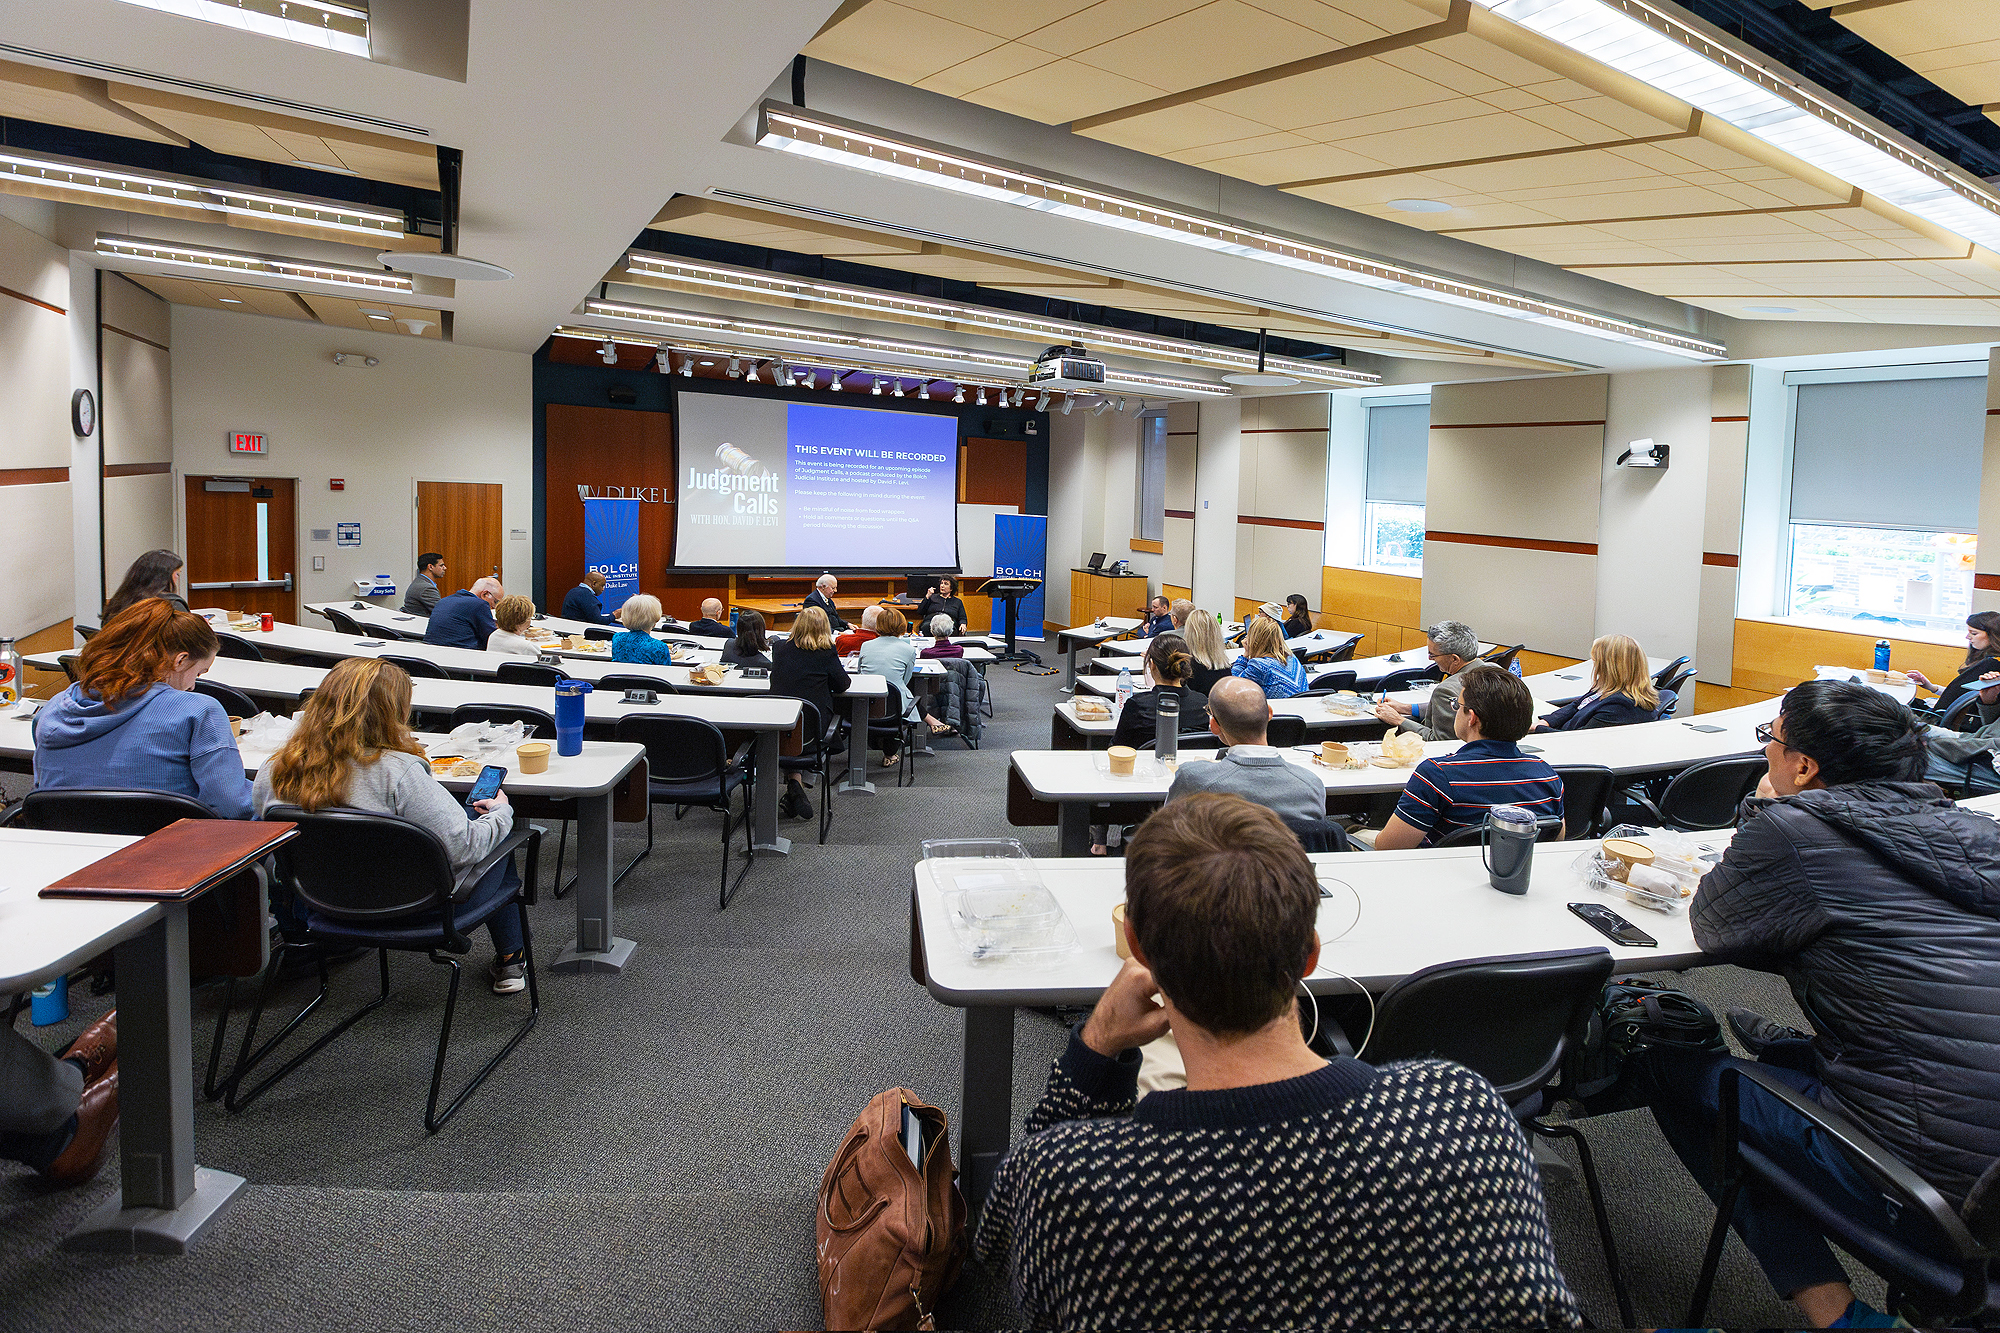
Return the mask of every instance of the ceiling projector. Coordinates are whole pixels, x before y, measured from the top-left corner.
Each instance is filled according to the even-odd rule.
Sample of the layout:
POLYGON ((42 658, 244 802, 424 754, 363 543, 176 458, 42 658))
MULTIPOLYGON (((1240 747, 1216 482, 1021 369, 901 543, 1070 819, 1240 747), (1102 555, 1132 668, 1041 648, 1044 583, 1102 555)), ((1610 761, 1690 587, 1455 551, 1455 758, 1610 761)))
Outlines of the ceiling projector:
POLYGON ((1029 386, 1090 391, 1102 389, 1105 381, 1105 368, 1103 363, 1091 357, 1082 346, 1075 345, 1056 345, 1044 350, 1027 379, 1029 386))

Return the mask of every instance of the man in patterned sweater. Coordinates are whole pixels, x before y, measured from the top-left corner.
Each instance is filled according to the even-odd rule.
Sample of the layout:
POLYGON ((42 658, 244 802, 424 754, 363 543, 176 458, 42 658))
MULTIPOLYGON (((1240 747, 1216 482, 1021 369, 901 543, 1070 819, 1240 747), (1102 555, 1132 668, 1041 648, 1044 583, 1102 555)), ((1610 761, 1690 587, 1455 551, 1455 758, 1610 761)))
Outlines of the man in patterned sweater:
POLYGON ((1000 1167, 975 1236, 975 1253, 988 1264, 1008 1263, 1016 1302, 1037 1328, 1575 1327, 1580 1315, 1555 1261, 1539 1182, 1520 1128, 1492 1086, 1463 1067, 1429 1059, 1374 1068, 1350 1057, 1325 1062, 1305 1045, 1293 994, 1318 963, 1318 884, 1298 841, 1271 812, 1233 795, 1202 794, 1168 804, 1143 825, 1126 853, 1127 931, 1133 955, 1054 1067, 1046 1095, 1026 1120, 1025 1137, 1000 1167), (1155 1092, 1133 1110, 1140 1046, 1172 1029, 1187 1064, 1187 1089, 1155 1092))

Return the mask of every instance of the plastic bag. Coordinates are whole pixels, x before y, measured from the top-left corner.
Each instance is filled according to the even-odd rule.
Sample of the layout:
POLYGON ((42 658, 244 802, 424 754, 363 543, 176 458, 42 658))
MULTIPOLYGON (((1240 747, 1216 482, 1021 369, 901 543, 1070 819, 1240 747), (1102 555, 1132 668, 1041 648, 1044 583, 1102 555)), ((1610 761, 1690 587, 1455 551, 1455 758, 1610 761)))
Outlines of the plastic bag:
POLYGON ((290 739, 297 721, 296 717, 281 717, 262 712, 242 721, 238 744, 238 749, 273 753, 290 739))
POLYGON ((509 756, 527 738, 527 728, 521 723, 496 724, 488 722, 469 722, 454 728, 443 741, 431 747, 430 752, 433 757, 456 755, 483 763, 492 760, 503 763, 508 762, 500 756, 509 756))

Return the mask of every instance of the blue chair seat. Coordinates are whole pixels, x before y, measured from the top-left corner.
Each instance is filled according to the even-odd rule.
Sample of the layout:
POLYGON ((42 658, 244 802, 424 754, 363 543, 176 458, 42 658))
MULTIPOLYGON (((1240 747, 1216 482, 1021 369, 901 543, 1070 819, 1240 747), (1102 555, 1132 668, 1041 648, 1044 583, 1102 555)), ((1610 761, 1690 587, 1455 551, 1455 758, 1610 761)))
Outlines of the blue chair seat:
POLYGON ((698 803, 724 801, 748 780, 748 774, 739 769, 727 771, 718 777, 682 781, 649 780, 649 791, 654 797, 676 803, 698 803))

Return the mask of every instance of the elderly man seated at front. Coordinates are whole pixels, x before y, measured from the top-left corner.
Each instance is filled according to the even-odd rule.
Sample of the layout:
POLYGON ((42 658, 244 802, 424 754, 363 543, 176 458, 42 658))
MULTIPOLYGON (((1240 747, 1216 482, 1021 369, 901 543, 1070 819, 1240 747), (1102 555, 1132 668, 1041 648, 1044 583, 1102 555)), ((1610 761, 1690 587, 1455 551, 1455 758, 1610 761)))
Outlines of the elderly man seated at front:
POLYGON ((1377 704, 1375 713, 1380 720, 1405 732, 1415 732, 1427 741, 1456 739, 1453 720, 1463 686, 1463 673, 1479 656, 1479 638, 1468 625, 1455 621, 1441 621, 1427 629, 1429 659, 1446 677, 1432 689, 1429 699, 1414 707, 1390 699, 1377 704))

